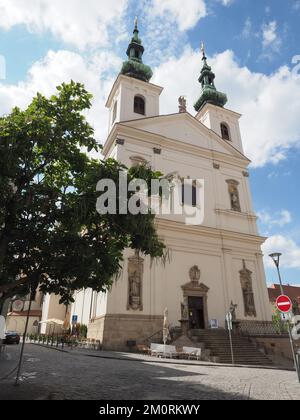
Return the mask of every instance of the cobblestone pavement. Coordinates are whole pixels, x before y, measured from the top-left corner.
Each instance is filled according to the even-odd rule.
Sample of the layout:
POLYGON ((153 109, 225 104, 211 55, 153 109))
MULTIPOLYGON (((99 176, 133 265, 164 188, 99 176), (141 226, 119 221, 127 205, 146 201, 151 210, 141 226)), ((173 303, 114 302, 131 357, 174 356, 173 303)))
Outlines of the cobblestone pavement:
MULTIPOLYGON (((32 345, 26 345, 22 383, 18 388, 13 386, 13 375, 8 379, 0 380, 0 400, 44 399, 99 400, 192 400, 263 400, 300 400, 300 386, 295 372, 280 370, 251 369, 214 366, 165 363, 154 361, 132 360, 132 355, 126 360, 92 357, 77 353, 64 353, 32 345)), ((0 366, 0 378, 6 375, 16 365, 20 347, 7 347, 8 362, 1 355, 0 366)))

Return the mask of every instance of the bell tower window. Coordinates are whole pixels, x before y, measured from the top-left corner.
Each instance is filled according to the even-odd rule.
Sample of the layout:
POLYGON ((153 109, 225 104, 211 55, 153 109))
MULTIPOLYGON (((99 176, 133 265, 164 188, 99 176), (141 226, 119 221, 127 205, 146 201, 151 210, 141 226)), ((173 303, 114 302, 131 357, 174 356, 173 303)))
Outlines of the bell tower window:
POLYGON ((117 117, 117 112, 118 102, 116 101, 113 108, 113 112, 112 123, 114 123, 117 117))
POLYGON ((139 96, 135 96, 134 101, 134 113, 136 113, 141 115, 145 115, 145 107, 146 109, 145 103, 145 99, 143 97, 139 96))
POLYGON ((230 131, 229 127, 226 123, 222 123, 221 126, 221 134, 223 139, 227 141, 231 141, 230 131))

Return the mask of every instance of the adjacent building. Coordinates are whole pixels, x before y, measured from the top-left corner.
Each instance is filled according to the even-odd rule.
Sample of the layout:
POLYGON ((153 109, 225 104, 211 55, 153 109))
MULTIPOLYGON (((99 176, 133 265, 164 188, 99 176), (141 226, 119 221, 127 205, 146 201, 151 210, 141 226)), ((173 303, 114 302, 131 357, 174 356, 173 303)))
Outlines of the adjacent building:
MULTIPOLYGON (((293 304, 293 311, 295 315, 300 315, 300 287, 287 285, 283 285, 283 291, 286 296, 287 296, 292 300, 293 304)), ((273 312, 275 309, 275 304, 278 297, 282 294, 281 292, 281 288, 279 284, 273 284, 272 286, 268 288, 269 299, 273 312)))
MULTIPOLYGON (((29 295, 25 297, 17 297, 9 302, 8 311, 6 318, 6 331, 14 331, 21 335, 24 334, 30 301, 30 297, 29 295)), ((35 334, 39 332, 40 323, 42 316, 43 294, 37 290, 34 301, 31 302, 31 309, 29 313, 29 320, 27 332, 29 334, 35 334)))

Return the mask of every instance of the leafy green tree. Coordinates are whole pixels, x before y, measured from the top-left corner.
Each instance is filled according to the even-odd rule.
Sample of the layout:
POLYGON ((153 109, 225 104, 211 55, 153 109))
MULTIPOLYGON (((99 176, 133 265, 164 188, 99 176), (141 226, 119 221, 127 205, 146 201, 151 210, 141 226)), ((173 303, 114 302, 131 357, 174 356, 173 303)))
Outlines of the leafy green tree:
MULTIPOLYGON (((136 249, 153 258, 162 258, 166 248, 156 233, 154 218, 150 211, 144 215, 99 215, 96 210, 97 197, 96 184, 103 178, 113 179, 118 187, 119 181, 119 172, 127 169, 112 159, 105 161, 91 159, 86 152, 100 153, 100 148, 95 139, 93 130, 82 113, 91 107, 91 96, 83 85, 73 82, 58 87, 56 95, 47 98, 38 93, 26 110, 14 109, 11 114, 0 118, 0 292, 3 300, 15 294, 26 294, 40 285, 41 292, 59 294, 63 303, 71 302, 73 291, 89 287, 98 292, 108 290, 119 272, 123 253, 126 248, 136 249)), ((141 177, 149 183, 152 178, 158 178, 161 174, 152 172, 150 168, 144 166, 128 169, 128 183, 141 177)))

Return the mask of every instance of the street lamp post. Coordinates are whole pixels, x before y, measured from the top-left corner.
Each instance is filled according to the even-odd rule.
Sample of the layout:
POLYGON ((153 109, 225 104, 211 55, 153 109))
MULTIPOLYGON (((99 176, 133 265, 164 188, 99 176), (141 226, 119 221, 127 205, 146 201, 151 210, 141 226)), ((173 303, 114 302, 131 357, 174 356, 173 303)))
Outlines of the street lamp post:
MULTIPOLYGON (((289 337, 293 358, 294 360, 294 364, 298 375, 299 384, 300 382, 300 367, 296 355, 293 340, 289 321, 287 322, 288 328, 289 337)), ((276 266, 278 274, 279 280, 280 285, 281 295, 285 295, 280 271, 280 257, 283 255, 280 253, 274 253, 269 255, 272 259, 276 266)))

